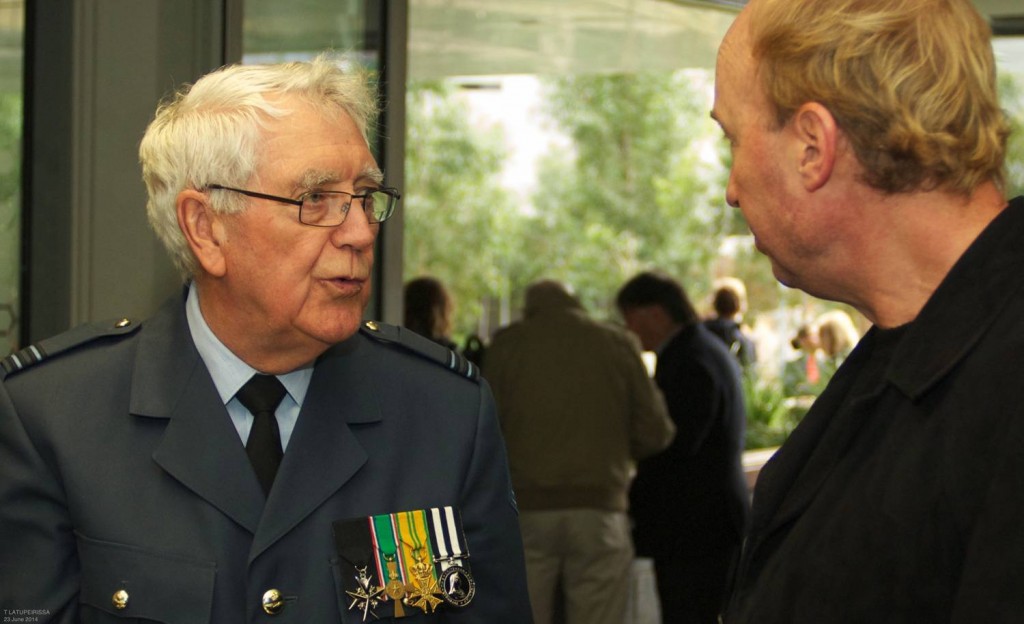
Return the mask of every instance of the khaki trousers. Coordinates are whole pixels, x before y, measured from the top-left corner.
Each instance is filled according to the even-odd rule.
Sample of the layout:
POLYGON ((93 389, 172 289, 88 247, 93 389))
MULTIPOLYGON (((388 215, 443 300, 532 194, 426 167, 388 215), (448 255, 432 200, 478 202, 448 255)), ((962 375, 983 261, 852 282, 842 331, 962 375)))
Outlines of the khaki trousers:
POLYGON ((586 509, 545 511, 520 511, 520 522, 524 544, 529 592, 536 624, 621 624, 626 621, 630 584, 630 571, 634 553, 630 533, 629 519, 626 513, 586 509))

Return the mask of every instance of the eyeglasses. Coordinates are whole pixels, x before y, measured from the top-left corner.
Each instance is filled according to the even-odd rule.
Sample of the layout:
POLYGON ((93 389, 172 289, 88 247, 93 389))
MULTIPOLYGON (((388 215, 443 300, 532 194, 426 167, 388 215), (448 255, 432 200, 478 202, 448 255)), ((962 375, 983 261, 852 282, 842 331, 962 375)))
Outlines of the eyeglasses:
POLYGON ((337 227, 345 221, 353 202, 359 201, 369 224, 376 224, 385 221, 392 215, 401 196, 395 188, 383 188, 358 194, 354 194, 342 191, 310 191, 295 199, 277 196, 214 184, 209 184, 207 189, 232 191, 251 197, 269 200, 299 206, 299 221, 307 225, 321 227, 337 227))

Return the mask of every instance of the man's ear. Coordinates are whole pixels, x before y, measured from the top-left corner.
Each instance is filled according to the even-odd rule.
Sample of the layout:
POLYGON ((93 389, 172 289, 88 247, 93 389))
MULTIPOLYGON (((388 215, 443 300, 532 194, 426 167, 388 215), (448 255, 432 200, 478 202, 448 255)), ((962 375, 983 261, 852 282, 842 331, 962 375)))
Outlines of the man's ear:
POLYGON ((834 169, 837 156, 838 126, 830 111, 818 102, 808 102, 799 107, 793 117, 792 126, 799 144, 799 153, 798 170, 805 189, 811 193, 819 189, 830 179, 834 169))
POLYGON ((176 200, 177 219, 181 230, 195 257, 205 272, 216 277, 223 276, 226 270, 226 263, 221 244, 227 239, 224 225, 218 214, 213 211, 208 196, 198 190, 188 189, 179 193, 176 200))

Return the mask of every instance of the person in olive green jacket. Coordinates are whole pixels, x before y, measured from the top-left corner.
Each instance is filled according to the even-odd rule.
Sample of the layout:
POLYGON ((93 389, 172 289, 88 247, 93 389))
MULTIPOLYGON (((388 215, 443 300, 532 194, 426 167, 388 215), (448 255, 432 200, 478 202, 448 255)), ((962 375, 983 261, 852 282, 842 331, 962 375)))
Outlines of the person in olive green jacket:
POLYGON ((519 504, 531 600, 536 624, 548 623, 562 607, 556 604, 556 587, 560 586, 566 595, 565 607, 569 621, 621 624, 625 616, 633 551, 628 516, 628 492, 637 461, 665 449, 675 434, 663 397, 644 367, 637 342, 621 328, 592 320, 564 285, 547 279, 530 286, 526 293, 525 318, 497 332, 484 360, 484 375, 493 388, 508 449, 513 486, 519 504))

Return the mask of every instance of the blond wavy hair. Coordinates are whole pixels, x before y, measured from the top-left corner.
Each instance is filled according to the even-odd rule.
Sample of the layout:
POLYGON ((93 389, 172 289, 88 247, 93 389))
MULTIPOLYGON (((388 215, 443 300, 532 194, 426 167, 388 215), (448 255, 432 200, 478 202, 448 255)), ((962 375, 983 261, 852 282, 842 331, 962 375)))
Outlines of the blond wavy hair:
MULTIPOLYGON (((165 246, 183 277, 194 275, 197 263, 177 222, 176 203, 178 194, 185 189, 202 190, 213 183, 237 187, 244 186, 259 169, 259 148, 267 122, 285 117, 293 112, 272 102, 273 96, 296 95, 328 119, 345 113, 352 119, 365 140, 378 111, 377 93, 371 85, 369 73, 361 70, 343 70, 338 60, 326 53, 310 61, 262 65, 231 65, 207 74, 160 105, 140 144, 140 159, 144 181, 148 190, 147 213, 151 227, 165 246)), ((247 204, 244 197, 227 193, 211 198, 211 206, 219 213, 241 212, 247 204)))
POLYGON ((1004 157, 1009 125, 999 105, 990 27, 967 0, 766 0, 751 5, 752 53, 759 63, 760 81, 775 109, 776 124, 784 126, 803 102, 818 102, 827 107, 848 139, 863 168, 865 183, 888 194, 933 189, 969 195, 981 184, 991 180, 1004 189, 1004 157))
POLYGON ((850 316, 841 310, 834 310, 823 313, 815 322, 815 326, 819 344, 823 352, 829 357, 843 357, 853 349, 859 340, 859 334, 850 316))

